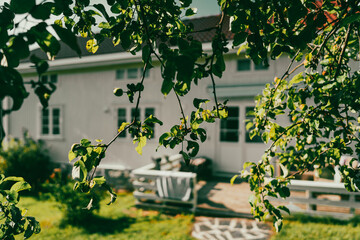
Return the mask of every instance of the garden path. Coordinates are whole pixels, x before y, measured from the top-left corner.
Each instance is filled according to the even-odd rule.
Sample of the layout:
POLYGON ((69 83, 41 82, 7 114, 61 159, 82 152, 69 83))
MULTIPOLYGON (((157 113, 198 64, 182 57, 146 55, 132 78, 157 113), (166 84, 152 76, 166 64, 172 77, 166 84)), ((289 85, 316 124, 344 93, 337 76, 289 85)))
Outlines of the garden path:
POLYGON ((193 237, 200 240, 266 240, 270 238, 272 233, 271 228, 268 224, 263 223, 259 223, 253 220, 238 218, 218 218, 200 217, 196 217, 192 233, 193 237))

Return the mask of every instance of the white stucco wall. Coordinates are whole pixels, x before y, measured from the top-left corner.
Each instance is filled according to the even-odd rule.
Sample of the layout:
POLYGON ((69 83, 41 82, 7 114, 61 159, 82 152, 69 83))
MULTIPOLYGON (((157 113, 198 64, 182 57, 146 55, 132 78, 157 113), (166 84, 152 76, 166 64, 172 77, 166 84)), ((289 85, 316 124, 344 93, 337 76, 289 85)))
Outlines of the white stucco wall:
MULTIPOLYGON (((124 88, 129 81, 115 80, 115 70, 122 66, 141 66, 137 63, 128 64, 129 60, 125 58, 120 60, 113 59, 103 63, 97 56, 98 63, 82 64, 82 60, 69 59, 68 61, 61 60, 62 64, 56 61, 50 64, 50 72, 58 74, 58 88, 51 98, 50 105, 57 105, 62 107, 63 115, 63 134, 61 139, 46 140, 54 161, 61 162, 68 162, 67 154, 72 144, 78 142, 83 138, 93 139, 103 139, 105 143, 110 141, 117 131, 117 108, 136 105, 130 104, 126 96, 116 97, 112 94, 113 88, 118 87, 124 88), (106 66, 97 68, 98 64, 106 66)), ((180 122, 181 113, 175 96, 172 92, 165 98, 161 95, 160 90, 162 81, 159 67, 151 70, 150 78, 145 80, 145 90, 142 94, 140 106, 156 107, 156 117, 162 120, 164 125, 156 130, 157 137, 162 133, 169 130, 171 126, 180 122)), ((271 61, 269 70, 261 71, 240 72, 236 71, 238 55, 227 56, 227 69, 222 79, 216 79, 217 86, 228 86, 228 90, 237 91, 242 88, 230 86, 242 84, 249 85, 261 85, 272 81, 275 75, 281 76, 287 67, 288 58, 280 58, 277 62, 271 61)), ((130 139, 117 139, 109 149, 103 163, 110 164, 118 164, 128 168, 134 168, 142 166, 150 162, 152 156, 168 155, 177 153, 180 148, 173 150, 161 148, 155 152, 158 145, 156 139, 151 140, 143 150, 143 156, 138 155, 130 139)), ((31 135, 37 138, 39 130, 39 116, 40 102, 30 89, 31 94, 25 101, 20 111, 14 112, 10 115, 8 134, 17 137, 21 136, 23 127, 28 129, 31 135)), ((199 156, 205 156, 214 160, 215 171, 225 159, 219 161, 217 152, 219 148, 219 124, 204 124, 208 134, 208 140, 201 145, 199 156)), ((182 97, 184 110, 187 116, 194 110, 192 102, 194 97, 201 98, 213 98, 207 87, 211 84, 211 78, 200 80, 199 86, 192 86, 192 90, 186 97, 182 97)), ((254 144, 249 146, 242 152, 241 161, 247 161, 251 153, 261 154, 265 146, 261 144, 254 144)), ((230 97, 228 105, 244 102, 248 103, 253 101, 253 96, 230 97)), ((22 66, 22 72, 27 75, 31 72, 26 66, 22 66)), ((243 164, 235 166, 232 172, 236 172, 243 164)), ((221 95, 219 101, 226 100, 221 95)), ((33 77, 26 76, 25 81, 33 77)), ((133 57, 130 62, 136 62, 133 57)), ((88 57, 84 60, 91 62, 88 57)))

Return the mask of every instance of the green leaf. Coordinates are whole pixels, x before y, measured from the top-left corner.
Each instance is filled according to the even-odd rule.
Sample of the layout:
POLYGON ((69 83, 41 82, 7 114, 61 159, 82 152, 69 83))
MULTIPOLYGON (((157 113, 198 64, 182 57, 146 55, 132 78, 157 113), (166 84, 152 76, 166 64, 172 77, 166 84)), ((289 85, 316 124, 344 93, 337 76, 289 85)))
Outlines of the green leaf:
POLYGON ((283 187, 278 190, 280 197, 285 198, 290 196, 290 191, 288 187, 283 187))
POLYGON ((27 190, 31 189, 31 188, 30 184, 24 181, 18 181, 20 182, 16 182, 11 188, 10 191, 14 191, 17 192, 25 190, 27 190))
POLYGON ((120 43, 122 47, 126 50, 130 47, 131 43, 131 35, 132 33, 128 31, 125 30, 120 33, 120 43))
POLYGON ((187 165, 189 165, 190 161, 190 158, 188 154, 183 151, 180 151, 180 155, 181 153, 186 164, 187 165))
POLYGON ((72 178, 77 181, 84 181, 86 179, 88 171, 87 170, 84 162, 80 160, 79 159, 76 163, 75 161, 72 171, 72 178))
POLYGON ((35 55, 31 55, 30 60, 33 64, 34 63, 38 74, 41 75, 46 72, 49 67, 48 63, 46 63, 48 62, 39 58, 35 55))
POLYGON ((97 43, 96 39, 91 39, 87 41, 86 46, 87 51, 93 53, 93 54, 96 53, 99 47, 97 43))
POLYGON ((286 212, 286 213, 290 214, 290 210, 285 206, 278 206, 277 208, 281 210, 286 212))
POLYGON ((98 177, 94 177, 92 181, 99 185, 104 185, 102 184, 106 183, 106 180, 104 176, 100 176, 98 177))
POLYGON ((199 150, 199 144, 197 142, 191 141, 187 141, 187 151, 189 152, 189 156, 191 157, 195 157, 197 154, 199 150))
POLYGON ((145 63, 149 60, 151 59, 151 49, 149 45, 145 45, 142 49, 142 59, 143 63, 145 63))
POLYGON ((159 142, 162 146, 164 141, 165 140, 171 137, 171 133, 167 132, 165 133, 164 133, 160 136, 159 141, 159 142))
POLYGON ((198 128, 197 131, 198 135, 199 134, 201 142, 205 142, 207 138, 207 134, 205 129, 201 128, 198 128))
POLYGON ((168 78, 164 78, 161 89, 162 94, 165 96, 167 96, 170 92, 172 89, 174 85, 173 81, 172 80, 168 78))
POLYGON ((36 19, 45 20, 49 19, 51 12, 51 10, 54 5, 54 4, 49 2, 45 2, 45 3, 38 5, 31 11, 31 16, 35 18, 36 19))
POLYGON ((194 98, 193 103, 194 107, 198 109, 201 107, 202 103, 206 103, 210 101, 211 100, 206 99, 202 99, 194 98))
POLYGON ((2 180, 5 182, 6 181, 10 181, 21 182, 25 180, 21 177, 17 177, 11 176, 9 177, 8 177, 2 180))
POLYGON ((269 136, 271 140, 275 140, 276 138, 276 129, 275 125, 273 125, 270 130, 269 135, 269 136))
POLYGON ((281 163, 279 163, 279 165, 281 168, 283 175, 281 175, 285 178, 288 176, 289 172, 287 168, 281 163))
POLYGON ((299 83, 304 80, 303 76, 303 72, 298 73, 300 74, 295 75, 289 83, 289 87, 290 87, 295 84, 299 83))
POLYGON ((109 205, 115 202, 117 197, 116 193, 115 193, 111 187, 106 183, 105 182, 102 186, 108 191, 111 197, 110 202, 106 204, 109 205))
POLYGON ((255 166, 255 163, 251 162, 245 162, 243 165, 243 169, 245 169, 251 166, 255 166))
POLYGON ((28 41, 27 43, 22 36, 16 36, 13 40, 11 44, 11 46, 15 52, 18 58, 21 59, 27 58, 30 54, 28 41))
POLYGON ((237 46, 241 44, 246 41, 246 37, 247 38, 249 34, 246 32, 238 32, 240 33, 236 33, 234 36, 234 38, 233 45, 236 46, 237 46))
POLYGON ((237 177, 238 179, 239 175, 235 175, 231 178, 230 182, 232 186, 233 184, 237 177))
POLYGON ((121 13, 121 7, 119 3, 114 3, 116 4, 112 5, 110 9, 112 13, 118 14, 121 13))
POLYGON ((89 209, 90 211, 93 206, 93 198, 91 198, 88 204, 85 208, 86 209, 89 211, 89 209))
POLYGON ((360 19, 360 14, 359 13, 355 14, 348 14, 350 15, 341 21, 341 26, 345 26, 356 21, 359 21, 360 19))
POLYGON ((110 20, 109 16, 105 8, 102 4, 94 4, 93 6, 102 13, 102 14, 109 23, 110 20))
POLYGON ((69 162, 70 162, 77 157, 77 154, 70 150, 68 154, 68 156, 69 162))
POLYGON ((283 224, 282 219, 278 219, 274 222, 274 226, 276 230, 276 232, 279 232, 281 229, 283 224))
POLYGON ((188 8, 185 13, 185 16, 191 16, 197 13, 197 8, 188 8))
POLYGON ((135 149, 138 153, 138 154, 142 155, 142 148, 146 145, 147 139, 145 136, 140 136, 138 140, 138 145, 135 149))
POLYGON ((81 139, 80 144, 85 147, 87 147, 91 145, 91 141, 90 141, 87 139, 81 139))
POLYGON ((131 124, 127 122, 123 122, 119 128, 118 131, 119 132, 125 131, 124 130, 126 127, 127 126, 131 124))
POLYGON ((36 1, 34 0, 11 0, 10 3, 10 10, 17 14, 22 14, 30 12, 31 9, 36 5, 36 1))
POLYGON ((80 56, 81 56, 81 51, 77 41, 77 38, 74 33, 70 30, 66 28, 63 28, 56 24, 53 24, 52 26, 55 31, 62 41, 66 44, 80 56))
POLYGON ((158 119, 152 115, 149 116, 149 117, 144 120, 144 124, 151 124, 156 123, 160 125, 163 125, 163 122, 158 119))
POLYGON ((49 59, 51 59, 58 53, 60 49, 60 45, 57 39, 51 34, 46 30, 47 26, 47 24, 43 22, 42 22, 37 25, 31 28, 28 32, 28 34, 32 36, 31 37, 35 38, 35 40, 43 51, 49 54, 49 59))

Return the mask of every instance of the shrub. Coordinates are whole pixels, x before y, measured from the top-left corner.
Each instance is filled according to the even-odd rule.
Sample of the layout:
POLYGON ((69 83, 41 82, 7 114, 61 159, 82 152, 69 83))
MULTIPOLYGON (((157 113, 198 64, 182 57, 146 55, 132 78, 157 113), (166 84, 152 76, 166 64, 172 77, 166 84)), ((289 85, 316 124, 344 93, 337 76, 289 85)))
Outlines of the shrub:
POLYGON ((52 171, 51 159, 45 147, 44 142, 36 141, 31 138, 25 132, 23 140, 16 139, 14 138, 9 141, 6 146, 0 149, 0 168, 3 174, 7 176, 14 176, 23 177, 32 187, 32 192, 38 192, 41 185, 48 178, 52 171))
POLYGON ((94 211, 100 210, 100 198, 102 195, 101 193, 97 193, 93 195, 88 194, 81 192, 73 190, 74 182, 70 180, 69 176, 62 174, 62 170, 56 168, 49 181, 43 185, 43 188, 47 190, 50 195, 58 202, 58 208, 62 211, 63 215, 63 222, 68 224, 79 225, 86 224, 86 220, 94 216, 94 211))

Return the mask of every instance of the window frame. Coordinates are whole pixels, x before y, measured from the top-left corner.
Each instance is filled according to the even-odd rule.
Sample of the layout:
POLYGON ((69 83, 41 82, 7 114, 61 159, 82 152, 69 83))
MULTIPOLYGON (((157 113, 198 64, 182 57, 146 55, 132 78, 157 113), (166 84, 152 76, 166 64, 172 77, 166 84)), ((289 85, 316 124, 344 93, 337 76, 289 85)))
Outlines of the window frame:
MULTIPOLYGON (((115 69, 115 78, 114 76, 115 81, 125 81, 132 82, 139 81, 142 75, 143 69, 143 67, 128 67, 120 68, 122 67, 115 69), (133 70, 135 69, 137 70, 136 75, 136 77, 129 77, 129 70, 133 70), (124 71, 123 74, 123 78, 118 78, 118 71, 124 71)), ((149 68, 147 71, 147 74, 145 75, 145 79, 149 79, 151 77, 150 70, 149 68)))
POLYGON ((225 119, 221 119, 220 122, 219 135, 219 139, 218 139, 220 143, 234 143, 236 144, 240 142, 240 137, 241 137, 240 133, 241 121, 241 110, 240 106, 228 106, 228 110, 230 108, 236 108, 237 110, 237 116, 230 116, 230 113, 229 116, 225 119), (236 140, 223 139, 222 137, 222 133, 227 133, 230 132, 235 133, 236 137, 236 140), (231 128, 227 127, 223 128, 223 125, 227 125, 226 122, 229 121, 236 121, 237 123, 237 124, 236 128, 231 128))
MULTIPOLYGON (((135 107, 131 105, 119 105, 115 106, 115 122, 117 130, 120 126, 118 113, 119 109, 125 109, 125 114, 126 122, 131 122, 132 120, 132 109, 135 109, 135 107)), ((159 116, 159 110, 158 106, 151 104, 146 104, 148 105, 143 105, 139 107, 140 113, 140 121, 143 121, 147 118, 145 118, 146 109, 153 109, 155 114, 155 116, 159 116)), ((125 137, 120 137, 120 135, 117 139, 121 141, 123 140, 126 141, 131 140, 134 138, 127 131, 125 137)), ((158 135, 158 129, 159 127, 155 124, 153 137, 150 139, 154 139, 159 136, 158 135)))
POLYGON ((266 68, 256 69, 256 66, 252 60, 247 58, 238 58, 240 59, 236 59, 236 64, 235 62, 236 66, 235 67, 236 73, 245 73, 262 72, 266 72, 270 71, 270 66, 266 68), (250 69, 248 70, 239 70, 238 67, 239 61, 243 61, 245 60, 249 60, 250 62, 250 69))
POLYGON ((49 105, 46 109, 50 110, 49 111, 49 124, 48 122, 49 129, 49 133, 47 134, 43 134, 43 117, 42 113, 44 109, 41 105, 38 105, 37 118, 37 123, 38 127, 37 131, 38 139, 51 140, 56 140, 63 139, 64 137, 64 120, 63 122, 64 116, 64 109, 62 105, 49 105), (54 125, 53 119, 54 119, 53 113, 53 109, 59 109, 59 134, 55 134, 53 133, 54 125))

